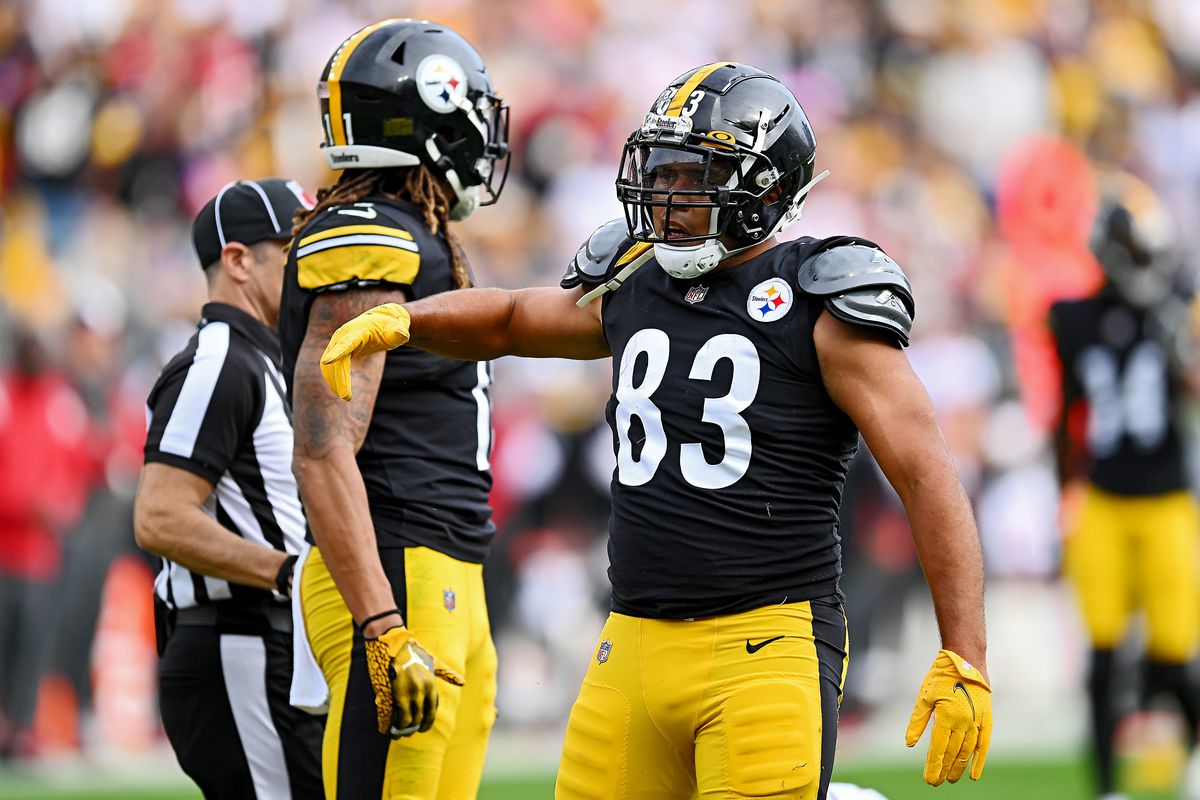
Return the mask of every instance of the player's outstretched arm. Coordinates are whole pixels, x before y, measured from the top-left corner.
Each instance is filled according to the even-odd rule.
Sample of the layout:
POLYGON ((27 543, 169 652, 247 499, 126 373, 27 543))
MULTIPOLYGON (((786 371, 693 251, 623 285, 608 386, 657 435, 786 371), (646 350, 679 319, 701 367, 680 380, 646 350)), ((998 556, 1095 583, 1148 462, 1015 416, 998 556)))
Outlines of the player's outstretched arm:
POLYGON ((403 305, 391 303, 369 309, 340 327, 331 337, 320 362, 327 384, 343 399, 352 398, 351 364, 359 358, 407 344, 454 359, 485 360, 504 355, 593 359, 611 355, 603 334, 598 302, 581 309, 576 304, 584 289, 533 288, 521 290, 471 289, 446 292, 403 305))
POLYGON ((971 778, 980 778, 990 741, 991 721, 990 689, 986 669, 982 554, 972 512, 937 422, 931 400, 900 347, 867 328, 844 324, 825 312, 816 323, 814 339, 824 381, 831 397, 852 419, 905 506, 921 564, 930 587, 944 646, 924 682, 905 738, 909 747, 917 743, 932 714, 934 727, 925 769, 925 780, 934 785, 959 780, 973 756, 971 778))
POLYGON ((511 291, 496 289, 475 289, 445 293, 422 299, 406 306, 412 318, 411 345, 449 357, 482 360, 504 355, 535 357, 556 357, 586 360, 607 357, 611 352, 603 336, 599 302, 581 309, 575 303, 583 295, 583 287, 568 292, 560 288, 538 287, 511 291))

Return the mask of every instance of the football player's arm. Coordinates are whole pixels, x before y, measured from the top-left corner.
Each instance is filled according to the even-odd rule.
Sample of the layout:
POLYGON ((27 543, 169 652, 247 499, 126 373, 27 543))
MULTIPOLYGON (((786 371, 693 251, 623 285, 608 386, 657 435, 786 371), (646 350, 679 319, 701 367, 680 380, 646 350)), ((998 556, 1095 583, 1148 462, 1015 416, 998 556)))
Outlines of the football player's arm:
POLYGON ((1070 405, 1067 393, 1062 391, 1062 404, 1055 421, 1052 439, 1054 449, 1056 473, 1060 489, 1066 488, 1071 482, 1074 476, 1071 466, 1071 455, 1072 451, 1069 430, 1069 413, 1070 405))
POLYGON ((932 592, 944 646, 985 670, 986 646, 983 609, 983 570, 981 549, 970 505, 937 422, 932 402, 901 349, 870 330, 845 324, 823 311, 813 332, 822 374, 830 396, 855 424, 905 506, 921 562, 932 592))
POLYGON ((152 462, 145 464, 137 490, 134 514, 135 539, 140 548, 182 565, 190 571, 244 585, 265 589, 276 589, 280 570, 288 559, 287 554, 255 543, 231 532, 204 511, 203 505, 213 492, 213 484, 201 476, 169 464, 152 462))
POLYGON ((1060 487, 1065 489, 1078 475, 1078 456, 1073 451, 1070 436, 1069 424, 1070 410, 1080 398, 1079 390, 1070 370, 1066 368, 1062 342, 1059 332, 1062 324, 1056 307, 1052 307, 1049 314, 1049 328, 1053 337, 1053 362, 1059 373, 1059 406, 1052 433, 1052 443, 1054 450, 1056 473, 1060 487))
POLYGON ((404 305, 389 303, 370 309, 335 330, 319 360, 327 383, 336 395, 348 401, 354 397, 352 367, 360 358, 408 344, 446 357, 467 360, 486 360, 505 355, 593 359, 611 355, 604 337, 598 302, 579 309, 575 302, 584 294, 583 286, 569 291, 545 287, 512 291, 496 289, 468 289, 442 293, 404 305))
POLYGON ((1185 309, 1181 312, 1175 344, 1176 359, 1179 363, 1179 380, 1183 389, 1193 400, 1200 399, 1200 293, 1187 298, 1185 309))
POLYGON ((935 719, 923 775, 932 786, 959 780, 971 762, 971 778, 981 777, 991 736, 991 700, 987 673, 983 594, 984 576, 981 549, 971 508, 936 420, 932 402, 901 349, 894 342, 869 329, 840 322, 826 311, 819 317, 813 334, 823 379, 831 398, 852 419, 906 508, 920 562, 931 591, 943 646, 922 684, 905 737, 909 747, 917 743, 931 718, 935 719))
POLYGON ((596 359, 612 355, 603 335, 599 301, 580 309, 575 303, 585 292, 585 286, 567 292, 559 288, 541 287, 509 291, 498 289, 472 289, 439 294, 405 305, 410 317, 410 345, 448 357, 471 360, 485 360, 504 355, 596 359))
MULTIPOLYGON (((323 380, 319 365, 320 356, 331 333, 345 321, 380 303, 404 300, 399 290, 374 287, 319 294, 312 303, 305 337, 299 351, 293 377, 294 470, 311 531, 334 580, 356 622, 396 607, 390 584, 380 562, 364 482, 355 459, 368 431, 386 357, 381 353, 356 359, 353 365, 355 396, 348 404, 331 395, 323 380)), ((397 615, 369 622, 363 636, 374 636, 402 622, 397 615)))

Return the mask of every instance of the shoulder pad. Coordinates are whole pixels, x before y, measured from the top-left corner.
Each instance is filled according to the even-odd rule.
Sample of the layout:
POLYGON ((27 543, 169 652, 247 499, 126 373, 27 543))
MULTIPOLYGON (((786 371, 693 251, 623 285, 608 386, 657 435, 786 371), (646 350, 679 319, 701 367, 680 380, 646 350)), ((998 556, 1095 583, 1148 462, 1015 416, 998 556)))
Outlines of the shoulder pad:
POLYGON ((800 287, 811 294, 825 297, 825 307, 836 317, 846 323, 883 329, 895 336, 901 345, 907 346, 915 312, 915 305, 910 283, 899 266, 879 248, 862 244, 851 244, 824 250, 810 257, 801 265, 798 276, 800 287))
POLYGON ((566 273, 559 284, 564 289, 572 289, 583 284, 598 284, 604 282, 617 266, 622 266, 652 246, 648 244, 637 242, 629 237, 626 219, 620 218, 605 223, 596 229, 584 243, 568 266, 566 273))
POLYGON ((412 233, 401 224, 379 211, 379 207, 369 201, 349 205, 332 207, 316 218, 300 232, 295 245, 298 283, 304 289, 313 290, 360 283, 390 282, 400 284, 411 284, 420 269, 420 249, 412 233))

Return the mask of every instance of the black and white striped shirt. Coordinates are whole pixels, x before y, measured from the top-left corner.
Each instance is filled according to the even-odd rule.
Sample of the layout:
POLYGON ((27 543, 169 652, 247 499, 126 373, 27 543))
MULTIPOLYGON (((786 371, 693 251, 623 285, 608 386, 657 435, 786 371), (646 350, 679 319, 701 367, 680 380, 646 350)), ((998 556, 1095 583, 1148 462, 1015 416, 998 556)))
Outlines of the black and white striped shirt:
MULTIPOLYGON (((305 545, 306 526, 292 469, 293 431, 284 396, 277 334, 247 313, 224 303, 207 303, 197 330, 186 346, 164 368, 150 394, 147 405, 148 431, 144 462, 158 462, 185 469, 211 482, 215 487, 203 509, 232 532, 267 547, 297 555, 305 545)), ((270 598, 272 592, 194 573, 166 558, 155 582, 155 593, 172 608, 183 609, 213 601, 230 599, 258 603, 270 598)))

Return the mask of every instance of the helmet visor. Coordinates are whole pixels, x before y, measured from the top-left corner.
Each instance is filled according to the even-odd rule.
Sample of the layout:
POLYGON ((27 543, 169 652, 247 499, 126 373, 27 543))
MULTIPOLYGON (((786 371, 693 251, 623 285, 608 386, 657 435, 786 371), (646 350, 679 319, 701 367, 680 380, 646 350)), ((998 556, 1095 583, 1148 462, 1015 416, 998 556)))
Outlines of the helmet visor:
POLYGON ((635 169, 642 187, 653 190, 677 192, 683 201, 691 194, 706 197, 717 188, 731 188, 731 179, 737 172, 737 160, 729 155, 713 153, 703 154, 661 146, 643 145, 636 148, 630 165, 635 169))

